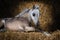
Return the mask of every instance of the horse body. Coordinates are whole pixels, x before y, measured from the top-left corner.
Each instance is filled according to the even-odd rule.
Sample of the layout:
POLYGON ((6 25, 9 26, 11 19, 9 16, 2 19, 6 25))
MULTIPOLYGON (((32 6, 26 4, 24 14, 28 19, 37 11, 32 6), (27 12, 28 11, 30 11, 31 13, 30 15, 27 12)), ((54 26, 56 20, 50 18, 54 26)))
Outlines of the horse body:
POLYGON ((29 21, 25 18, 21 17, 17 18, 9 19, 6 20, 4 25, 6 29, 16 31, 14 30, 19 31, 34 31, 35 30, 34 27, 30 27, 29 25, 29 21))

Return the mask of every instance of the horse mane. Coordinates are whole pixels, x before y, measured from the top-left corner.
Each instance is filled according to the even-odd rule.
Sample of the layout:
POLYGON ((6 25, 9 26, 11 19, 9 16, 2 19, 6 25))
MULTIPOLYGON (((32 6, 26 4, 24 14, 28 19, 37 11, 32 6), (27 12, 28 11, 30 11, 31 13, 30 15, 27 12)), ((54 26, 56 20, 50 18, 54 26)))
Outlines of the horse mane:
POLYGON ((17 21, 26 22, 28 23, 30 21, 25 17, 16 17, 9 19, 9 17, 6 21, 6 23, 9 22, 17 21))

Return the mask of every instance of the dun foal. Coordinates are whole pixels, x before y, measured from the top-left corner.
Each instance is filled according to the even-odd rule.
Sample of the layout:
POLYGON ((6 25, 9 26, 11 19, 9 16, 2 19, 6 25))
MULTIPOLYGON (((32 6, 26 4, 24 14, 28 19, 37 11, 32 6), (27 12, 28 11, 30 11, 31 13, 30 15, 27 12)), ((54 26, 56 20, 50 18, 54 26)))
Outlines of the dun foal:
POLYGON ((1 21, 4 25, 6 29, 12 30, 15 31, 15 30, 18 31, 26 31, 24 32, 29 31, 36 31, 37 28, 37 31, 43 32, 45 35, 50 36, 50 34, 41 30, 38 28, 39 23, 39 19, 38 21, 40 13, 39 10, 39 6, 37 5, 33 5, 32 9, 26 9, 13 18, 5 18, 1 21), (28 14, 28 18, 23 17, 26 12, 28 14), (35 27, 33 27, 30 25, 32 20, 33 24, 34 22, 35 27))

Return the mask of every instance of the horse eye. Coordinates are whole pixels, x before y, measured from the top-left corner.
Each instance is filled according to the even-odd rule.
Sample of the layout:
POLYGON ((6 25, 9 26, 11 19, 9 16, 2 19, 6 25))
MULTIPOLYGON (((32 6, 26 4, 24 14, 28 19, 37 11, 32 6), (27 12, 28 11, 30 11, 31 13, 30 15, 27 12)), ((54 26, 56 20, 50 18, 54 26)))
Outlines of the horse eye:
POLYGON ((33 13, 33 16, 35 16, 35 13, 33 13))

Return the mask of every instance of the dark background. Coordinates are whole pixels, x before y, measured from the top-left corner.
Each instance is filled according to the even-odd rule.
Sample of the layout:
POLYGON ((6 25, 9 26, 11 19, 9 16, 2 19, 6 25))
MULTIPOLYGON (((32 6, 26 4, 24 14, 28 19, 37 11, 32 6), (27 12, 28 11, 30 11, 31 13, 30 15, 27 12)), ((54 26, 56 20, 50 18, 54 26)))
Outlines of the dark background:
POLYGON ((0 0, 0 18, 5 17, 13 17, 12 12, 13 11, 12 8, 16 7, 19 3, 19 2, 32 1, 39 1, 37 2, 41 1, 47 4, 52 4, 54 9, 54 14, 57 14, 53 16, 58 16, 59 19, 60 11, 60 4, 59 6, 60 2, 59 0, 0 0))

